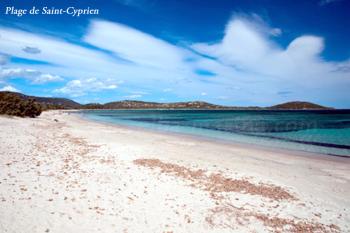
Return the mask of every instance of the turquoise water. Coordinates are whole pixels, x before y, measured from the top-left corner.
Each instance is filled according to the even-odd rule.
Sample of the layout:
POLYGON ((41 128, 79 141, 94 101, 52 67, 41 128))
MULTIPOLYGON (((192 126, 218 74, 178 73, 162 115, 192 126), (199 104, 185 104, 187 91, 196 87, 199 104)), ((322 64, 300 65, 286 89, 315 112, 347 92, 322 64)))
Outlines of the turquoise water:
POLYGON ((294 111, 248 111, 226 110, 92 110, 80 111, 83 116, 93 120, 117 124, 143 127, 149 129, 197 135, 206 137, 273 147, 342 156, 350 156, 350 110, 294 111))

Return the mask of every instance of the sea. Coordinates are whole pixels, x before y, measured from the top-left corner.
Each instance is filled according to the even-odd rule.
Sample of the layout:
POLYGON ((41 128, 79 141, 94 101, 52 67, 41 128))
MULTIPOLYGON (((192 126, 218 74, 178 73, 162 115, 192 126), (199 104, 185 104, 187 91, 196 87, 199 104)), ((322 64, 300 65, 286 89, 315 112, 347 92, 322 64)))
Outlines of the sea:
POLYGON ((222 140, 226 142, 232 142, 249 144, 282 149, 295 150, 337 156, 350 157, 350 110, 290 110, 286 111, 272 110, 155 110, 86 110, 78 112, 83 117, 91 120, 119 125, 139 127, 153 130, 185 134, 204 137, 210 139, 222 140))

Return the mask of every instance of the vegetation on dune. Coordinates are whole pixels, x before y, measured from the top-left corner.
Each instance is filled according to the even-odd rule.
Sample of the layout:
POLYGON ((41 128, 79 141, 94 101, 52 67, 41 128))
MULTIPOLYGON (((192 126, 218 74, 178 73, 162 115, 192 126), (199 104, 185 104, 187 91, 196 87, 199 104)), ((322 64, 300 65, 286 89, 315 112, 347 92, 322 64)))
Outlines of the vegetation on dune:
POLYGON ((37 103, 34 99, 23 99, 21 98, 17 95, 13 93, 5 92, 0 92, 0 114, 11 115, 9 116, 30 117, 35 117, 40 115, 42 111, 42 109, 41 105, 37 103))

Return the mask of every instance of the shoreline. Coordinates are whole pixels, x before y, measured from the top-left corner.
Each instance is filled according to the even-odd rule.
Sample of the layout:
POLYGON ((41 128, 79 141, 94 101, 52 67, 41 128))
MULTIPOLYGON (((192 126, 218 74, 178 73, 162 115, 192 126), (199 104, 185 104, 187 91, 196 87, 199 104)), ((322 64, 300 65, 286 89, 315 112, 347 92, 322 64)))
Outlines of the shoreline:
POLYGON ((0 202, 0 232, 118 232, 123 233, 130 232, 194 232, 213 233, 246 232, 346 232, 350 230, 350 201, 348 197, 350 190, 350 162, 341 158, 320 155, 298 156, 290 152, 262 150, 251 146, 237 146, 230 144, 204 140, 190 136, 154 132, 122 126, 110 125, 83 119, 77 115, 59 110, 43 112, 39 118, 8 118, 0 116, 0 202))
POLYGON ((311 158, 322 159, 327 161, 332 160, 336 160, 340 162, 350 162, 350 156, 342 155, 330 154, 311 152, 303 150, 284 148, 275 147, 271 146, 265 146, 251 143, 247 142, 237 142, 233 140, 217 138, 213 137, 196 135, 184 132, 175 132, 164 130, 158 129, 154 129, 138 126, 127 125, 100 121, 88 118, 75 112, 77 112, 81 110, 75 111, 67 110, 68 113, 72 112, 80 120, 108 126, 115 127, 116 129, 121 128, 152 133, 159 134, 169 135, 171 136, 187 138, 191 140, 202 141, 209 143, 219 144, 231 146, 238 147, 242 149, 248 148, 256 150, 263 150, 267 152, 276 153, 282 153, 287 156, 298 156, 302 157, 311 158))

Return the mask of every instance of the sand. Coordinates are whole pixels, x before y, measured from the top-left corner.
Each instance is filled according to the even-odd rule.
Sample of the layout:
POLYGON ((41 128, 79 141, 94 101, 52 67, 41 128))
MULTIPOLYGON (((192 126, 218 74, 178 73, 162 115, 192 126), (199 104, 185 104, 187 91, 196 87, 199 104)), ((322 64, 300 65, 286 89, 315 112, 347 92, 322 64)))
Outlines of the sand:
POLYGON ((280 150, 265 149, 252 146, 224 143, 175 134, 169 134, 119 126, 113 126, 84 120, 71 113, 60 111, 43 112, 37 119, 0 117, 0 232, 161 232, 199 232, 350 232, 350 159, 280 150))

